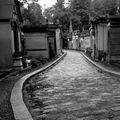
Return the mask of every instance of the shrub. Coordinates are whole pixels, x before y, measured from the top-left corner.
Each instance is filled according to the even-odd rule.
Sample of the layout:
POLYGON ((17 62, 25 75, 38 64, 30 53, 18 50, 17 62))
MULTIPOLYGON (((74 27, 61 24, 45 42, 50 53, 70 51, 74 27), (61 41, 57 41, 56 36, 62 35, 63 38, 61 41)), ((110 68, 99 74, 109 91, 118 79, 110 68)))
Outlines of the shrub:
POLYGON ((37 59, 33 58, 31 60, 31 64, 32 68, 37 68, 39 63, 39 61, 37 59))
POLYGON ((89 47, 87 47, 86 50, 86 54, 91 56, 92 52, 92 49, 89 47))

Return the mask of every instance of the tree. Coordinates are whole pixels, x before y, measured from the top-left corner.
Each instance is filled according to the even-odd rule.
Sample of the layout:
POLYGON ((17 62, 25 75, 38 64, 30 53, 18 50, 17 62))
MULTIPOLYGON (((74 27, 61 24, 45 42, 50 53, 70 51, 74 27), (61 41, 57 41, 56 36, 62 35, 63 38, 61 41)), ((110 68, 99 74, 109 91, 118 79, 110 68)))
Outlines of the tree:
MULTIPOLYGON (((59 19, 59 21, 61 17, 64 16, 64 15, 66 11, 65 12, 64 1, 66 0, 57 0, 56 4, 52 7, 54 7, 53 15, 54 13, 54 22, 58 21, 56 20, 59 19)), ((61 21, 60 20, 60 22, 61 22, 61 21)))
POLYGON ((99 16, 100 15, 114 14, 116 14, 117 6, 117 1, 115 0, 95 0, 93 2, 92 1, 93 7, 95 14, 99 16))
POLYGON ((40 5, 38 3, 34 3, 34 2, 30 4, 28 4, 28 8, 24 8, 22 13, 25 25, 27 24, 28 25, 39 26, 45 23, 45 20, 42 14, 42 10, 40 5))
POLYGON ((78 29, 82 30, 82 26, 89 25, 89 21, 90 9, 90 4, 91 4, 90 0, 70 0, 69 3, 69 10, 71 14, 71 16, 73 23, 73 29, 78 29))
POLYGON ((89 20, 90 6, 90 0, 69 0, 68 3, 69 3, 67 7, 65 7, 65 0, 57 0, 56 4, 55 5, 51 7, 46 9, 44 13, 44 17, 45 15, 48 19, 48 21, 53 21, 53 23, 57 23, 56 22, 59 18, 59 22, 61 26, 61 31, 62 35, 63 43, 68 40, 67 39, 69 34, 67 33, 69 33, 70 19, 72 22, 73 30, 78 30, 82 31, 82 27, 89 24, 89 20))
POLYGON ((46 16, 44 17, 48 19, 48 22, 52 23, 53 21, 53 12, 54 14, 53 10, 54 12, 54 7, 49 7, 46 9, 45 10, 43 13, 44 16, 46 16))
POLYGON ((89 10, 90 4, 89 0, 69 0, 69 2, 68 7, 65 7, 65 0, 57 0, 56 4, 55 5, 51 7, 46 9, 44 13, 44 14, 48 19, 48 21, 53 21, 53 23, 57 23, 56 22, 59 18, 59 22, 61 26, 61 31, 63 40, 64 40, 63 42, 67 40, 69 31, 70 21, 70 20, 72 21, 73 29, 76 30, 82 30, 82 26, 90 24, 89 23, 89 10))

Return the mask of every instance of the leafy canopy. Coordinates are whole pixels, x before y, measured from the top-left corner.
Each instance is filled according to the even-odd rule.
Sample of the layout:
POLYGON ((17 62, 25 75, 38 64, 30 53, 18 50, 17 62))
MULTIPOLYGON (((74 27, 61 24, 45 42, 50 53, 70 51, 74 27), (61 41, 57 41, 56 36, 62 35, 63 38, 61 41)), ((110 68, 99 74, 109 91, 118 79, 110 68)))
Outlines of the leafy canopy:
POLYGON ((22 14, 24 21, 24 25, 41 26, 39 25, 45 24, 45 19, 42 14, 42 10, 40 5, 38 3, 32 2, 33 3, 29 3, 27 8, 24 8, 23 6, 22 14))

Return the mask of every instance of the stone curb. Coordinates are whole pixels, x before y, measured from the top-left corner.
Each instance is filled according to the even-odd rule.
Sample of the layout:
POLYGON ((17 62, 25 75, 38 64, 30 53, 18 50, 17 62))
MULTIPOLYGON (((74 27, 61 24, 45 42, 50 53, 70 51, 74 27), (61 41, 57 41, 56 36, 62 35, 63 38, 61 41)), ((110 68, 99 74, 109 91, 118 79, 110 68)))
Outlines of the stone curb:
POLYGON ((19 80, 14 86, 12 90, 11 96, 10 100, 14 115, 15 119, 16 120, 33 120, 31 115, 28 110, 23 100, 22 91, 24 83, 31 77, 37 74, 46 70, 47 69, 52 67, 65 57, 67 53, 64 53, 63 55, 48 65, 44 67, 33 72, 26 75, 20 79, 19 80))
POLYGON ((101 66, 101 65, 98 64, 93 61, 83 53, 81 52, 82 55, 91 63, 99 69, 103 71, 112 75, 120 76, 120 72, 115 72, 117 71, 110 70, 106 68, 101 66))
MULTIPOLYGON (((114 75, 120 77, 120 72, 116 72, 112 70, 106 69, 108 68, 105 68, 98 64, 93 61, 83 53, 81 51, 81 53, 87 60, 89 62, 102 71, 103 71, 112 75, 114 75)), ((96 114, 107 113, 107 110, 105 109, 101 109, 103 110, 99 110, 94 113, 94 114, 98 113, 96 114)), ((120 107, 118 106, 119 107, 114 107, 110 109, 115 112, 120 111, 120 107)))

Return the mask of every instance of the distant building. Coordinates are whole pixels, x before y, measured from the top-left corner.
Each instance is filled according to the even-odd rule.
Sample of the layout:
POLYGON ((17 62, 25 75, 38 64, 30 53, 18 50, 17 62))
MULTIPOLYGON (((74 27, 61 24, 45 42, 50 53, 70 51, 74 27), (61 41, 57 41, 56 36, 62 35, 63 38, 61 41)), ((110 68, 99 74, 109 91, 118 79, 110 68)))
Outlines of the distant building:
POLYGON ((108 47, 107 49, 108 45, 108 36, 107 21, 107 17, 105 16, 100 16, 102 17, 95 18, 94 21, 91 22, 92 25, 90 30, 91 32, 91 42, 92 52, 93 50, 92 54, 92 57, 99 60, 105 59, 107 53, 108 47))
POLYGON ((22 31, 24 32, 26 41, 26 48, 28 55, 28 57, 32 57, 37 58, 41 57, 44 58, 49 58, 51 59, 57 55, 61 54, 62 48, 61 42, 60 29, 57 25, 53 24, 46 24, 48 25, 44 25, 40 27, 23 27, 22 31))
POLYGON ((112 15, 108 16, 101 16, 97 18, 94 19, 91 23, 90 33, 91 37, 91 41, 92 55, 93 58, 99 60, 105 61, 109 63, 113 63, 118 62, 120 63, 120 16, 118 15, 112 15))
POLYGON ((90 37, 90 33, 89 30, 85 30, 81 33, 80 42, 80 49, 85 52, 86 52, 86 49, 91 47, 90 37))
MULTIPOLYGON (((68 45, 69 49, 79 50, 80 41, 79 34, 79 30, 74 30, 74 31, 71 29, 69 31, 69 38, 68 45)), ((71 26, 70 24, 70 28, 72 28, 71 26)))
POLYGON ((62 50, 62 46, 61 33, 60 28, 58 23, 56 24, 48 24, 48 32, 47 30, 48 34, 47 32, 48 36, 48 40, 49 48, 49 53, 50 57, 49 55, 50 59, 52 57, 51 54, 52 50, 51 52, 50 46, 53 48, 51 49, 55 52, 53 54, 54 56, 57 55, 61 54, 62 50))
POLYGON ((68 39, 68 47, 69 49, 73 49, 73 43, 72 39, 73 29, 72 24, 72 20, 70 19, 69 34, 68 39))
POLYGON ((80 45, 79 41, 80 37, 79 39, 79 30, 75 30, 72 34, 72 42, 73 46, 72 44, 72 49, 77 50, 79 50, 79 43, 80 45))

